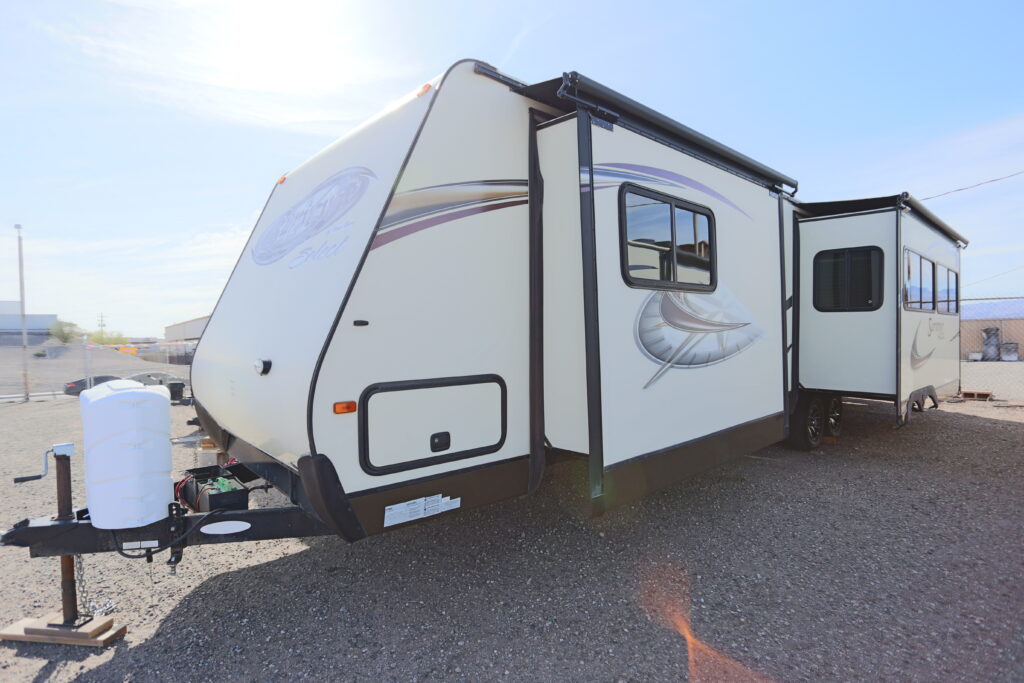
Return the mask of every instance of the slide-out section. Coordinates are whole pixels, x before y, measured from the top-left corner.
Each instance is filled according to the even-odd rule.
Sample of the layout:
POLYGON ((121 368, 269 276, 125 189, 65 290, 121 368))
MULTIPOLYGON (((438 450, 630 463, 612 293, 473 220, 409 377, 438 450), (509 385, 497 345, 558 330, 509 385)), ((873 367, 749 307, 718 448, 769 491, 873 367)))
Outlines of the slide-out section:
POLYGON ((856 215, 803 219, 798 222, 800 251, 799 382, 803 389, 835 392, 847 395, 868 395, 893 399, 897 390, 896 326, 899 303, 899 258, 897 244, 897 210, 891 209, 856 215))
POLYGON ((610 506, 664 486, 746 451, 754 450, 783 438, 783 362, 779 202, 766 188, 621 126, 591 126, 594 183, 587 188, 593 201, 599 323, 602 437, 601 505, 610 506))

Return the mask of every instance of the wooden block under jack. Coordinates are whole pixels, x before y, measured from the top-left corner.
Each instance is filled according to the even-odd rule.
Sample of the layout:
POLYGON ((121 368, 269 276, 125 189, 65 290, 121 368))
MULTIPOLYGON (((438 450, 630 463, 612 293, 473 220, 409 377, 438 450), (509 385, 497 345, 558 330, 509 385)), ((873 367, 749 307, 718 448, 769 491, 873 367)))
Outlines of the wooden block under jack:
POLYGON ((127 631, 127 626, 115 623, 113 617, 102 617, 94 618, 77 627, 50 626, 55 622, 60 622, 61 614, 54 614, 43 618, 25 618, 7 627, 0 631, 0 640, 103 647, 123 637, 127 631))

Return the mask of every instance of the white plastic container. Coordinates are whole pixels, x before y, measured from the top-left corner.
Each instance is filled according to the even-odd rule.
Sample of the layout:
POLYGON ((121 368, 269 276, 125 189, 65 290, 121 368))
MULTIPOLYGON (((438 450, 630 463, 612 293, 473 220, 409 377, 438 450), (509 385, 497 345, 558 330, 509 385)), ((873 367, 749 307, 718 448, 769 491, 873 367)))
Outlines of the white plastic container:
POLYGON ((170 435, 170 395, 166 386, 149 386, 130 380, 113 380, 82 392, 80 398, 84 437, 86 501, 93 527, 101 529, 124 529, 144 526, 167 517, 173 494, 170 435))

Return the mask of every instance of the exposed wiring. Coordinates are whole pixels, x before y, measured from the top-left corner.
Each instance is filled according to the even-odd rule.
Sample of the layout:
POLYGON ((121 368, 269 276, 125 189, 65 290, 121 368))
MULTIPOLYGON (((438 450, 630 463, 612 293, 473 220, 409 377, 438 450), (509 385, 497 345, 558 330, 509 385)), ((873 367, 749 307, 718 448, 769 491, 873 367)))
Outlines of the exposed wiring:
POLYGON ((114 542, 116 552, 123 557, 130 559, 146 559, 147 557, 161 552, 179 544, 195 531, 201 527, 203 522, 213 515, 228 511, 228 508, 217 508, 206 513, 196 521, 190 529, 178 537, 168 542, 167 544, 154 549, 147 549, 142 555, 133 555, 125 552, 122 548, 117 538, 115 530, 111 530, 111 535, 114 542))
POLYGON ((185 484, 192 478, 191 473, 177 483, 175 487, 174 496, 177 501, 183 504, 186 508, 191 509, 191 507, 183 500, 181 496, 181 492, 185 484))
POLYGON ((988 180, 969 186, 959 188, 931 196, 922 198, 921 201, 924 201, 963 191, 971 189, 992 183, 1022 175, 1024 175, 1024 170, 1023 170, 1005 176, 988 180))

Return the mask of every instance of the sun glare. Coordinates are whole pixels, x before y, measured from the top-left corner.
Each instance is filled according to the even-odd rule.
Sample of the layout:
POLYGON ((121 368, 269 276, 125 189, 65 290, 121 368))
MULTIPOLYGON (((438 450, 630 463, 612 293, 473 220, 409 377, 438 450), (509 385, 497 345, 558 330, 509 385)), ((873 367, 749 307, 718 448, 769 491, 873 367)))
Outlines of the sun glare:
POLYGON ((354 5, 326 1, 308 2, 290 3, 224 3, 196 10, 192 18, 198 53, 192 56, 197 66, 206 69, 204 80, 211 85, 255 91, 302 95, 325 94, 368 77, 361 57, 366 51, 355 28, 359 25, 358 10, 354 5))

